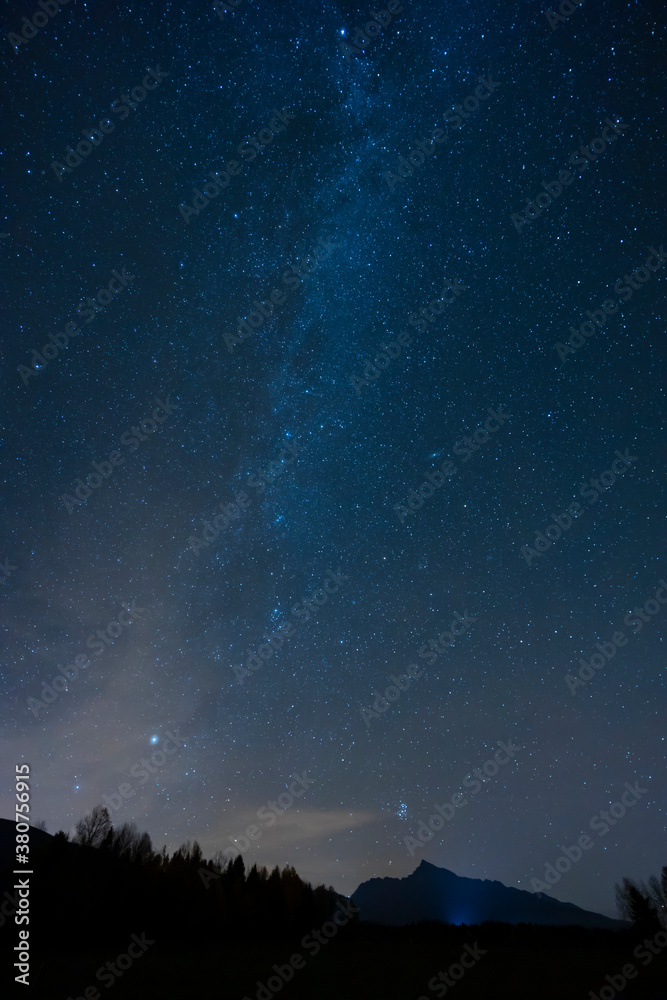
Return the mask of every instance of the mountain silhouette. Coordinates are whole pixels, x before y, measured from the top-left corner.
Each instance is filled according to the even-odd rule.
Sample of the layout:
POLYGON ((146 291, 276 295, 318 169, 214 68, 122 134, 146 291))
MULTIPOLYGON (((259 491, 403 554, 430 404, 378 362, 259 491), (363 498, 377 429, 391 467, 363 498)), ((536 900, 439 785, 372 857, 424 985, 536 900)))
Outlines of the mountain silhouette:
POLYGON ((412 874, 404 878, 374 878, 360 884, 350 899, 360 909, 359 920, 385 925, 401 926, 422 921, 436 921, 453 924, 477 924, 489 921, 559 926, 571 925, 589 928, 620 929, 627 926, 626 922, 610 918, 552 898, 542 893, 536 893, 505 886, 501 882, 461 877, 450 871, 422 861, 412 874))

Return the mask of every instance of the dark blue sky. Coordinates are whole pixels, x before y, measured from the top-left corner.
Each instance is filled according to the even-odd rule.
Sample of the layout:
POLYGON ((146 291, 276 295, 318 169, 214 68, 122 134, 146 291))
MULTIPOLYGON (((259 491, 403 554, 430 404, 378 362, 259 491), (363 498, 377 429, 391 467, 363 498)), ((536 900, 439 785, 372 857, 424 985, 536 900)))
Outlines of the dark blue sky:
POLYGON ((3 736, 9 755, 33 767, 33 817, 65 830, 107 795, 115 824, 134 819, 159 847, 196 837, 209 854, 258 825, 246 860, 295 865, 300 874, 350 894, 366 877, 408 874, 422 858, 465 875, 527 888, 635 782, 647 790, 552 890, 557 897, 612 914, 615 880, 647 877, 665 864, 665 608, 655 597, 666 577, 664 440, 665 248, 663 26, 656 6, 615 2, 582 5, 553 28, 539 3, 407 4, 357 54, 342 47, 372 15, 356 3, 244 3, 221 17, 210 3, 117 5, 110 9, 73 0, 16 51, 7 37, 40 8, 26 1, 3 12, 7 109, 1 249, 6 259, 2 512, 3 736), (405 840, 458 792, 467 798, 446 826, 411 854, 405 840), (497 753, 499 740, 520 748, 475 795, 463 780, 497 753), (412 664, 410 684, 383 713, 370 714, 377 695, 412 664), (310 782, 296 799, 288 789, 305 770, 310 782), (586 669, 598 642, 611 656, 586 669), (71 678, 46 692, 62 666, 71 678))

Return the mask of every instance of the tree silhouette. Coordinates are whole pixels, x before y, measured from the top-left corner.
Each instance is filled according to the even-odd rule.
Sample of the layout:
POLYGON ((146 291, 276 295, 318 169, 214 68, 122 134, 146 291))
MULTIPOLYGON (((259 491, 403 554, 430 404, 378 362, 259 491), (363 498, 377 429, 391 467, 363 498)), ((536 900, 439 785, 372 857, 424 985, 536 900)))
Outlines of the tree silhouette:
POLYGON ((78 821, 75 831, 74 842, 82 846, 98 848, 102 846, 111 829, 111 823, 107 808, 97 804, 89 815, 78 821))
POLYGON ((137 861, 146 862, 152 858, 153 852, 150 836, 146 833, 141 834, 134 822, 125 822, 117 830, 111 826, 101 846, 103 850, 107 850, 115 856, 121 859, 133 862, 137 861))
POLYGON ((200 866, 202 862, 202 851, 200 846, 196 840, 192 841, 188 839, 182 844, 175 853, 172 859, 172 864, 176 866, 181 866, 190 867, 194 865, 200 866))
POLYGON ((632 922, 635 927, 640 933, 649 934, 655 934, 660 928, 656 906, 644 886, 644 891, 628 878, 624 878, 621 884, 616 884, 616 903, 623 916, 632 922))
POLYGON ((76 824, 73 838, 62 831, 35 846, 35 856, 39 856, 39 875, 34 884, 39 914, 30 920, 37 939, 63 949, 74 939, 82 947, 120 948, 140 924, 150 938, 158 939, 166 945, 189 946, 191 942, 212 944, 222 941, 298 939, 331 918, 339 897, 322 885, 314 889, 289 865, 269 872, 255 863, 248 870, 240 853, 231 861, 219 850, 207 861, 197 841, 186 841, 170 855, 165 846, 159 853, 153 850, 149 833, 141 833, 134 822, 126 822, 114 829, 107 809, 99 805, 76 824), (58 917, 56 921, 45 902, 58 900, 58 917))
POLYGON ((648 883, 648 893, 653 903, 658 917, 663 927, 667 928, 667 866, 663 866, 661 876, 651 876, 648 883))

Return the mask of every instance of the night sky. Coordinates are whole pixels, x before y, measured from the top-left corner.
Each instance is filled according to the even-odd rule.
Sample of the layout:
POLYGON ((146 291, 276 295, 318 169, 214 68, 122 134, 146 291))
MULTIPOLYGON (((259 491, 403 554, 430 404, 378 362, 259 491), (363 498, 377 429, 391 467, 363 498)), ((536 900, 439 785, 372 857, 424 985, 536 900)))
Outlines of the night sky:
POLYGON ((2 730, 6 779, 0 814, 9 818, 14 762, 32 765, 32 821, 67 830, 107 795, 113 825, 134 820, 160 850, 196 837, 208 857, 256 825, 245 863, 293 864, 301 876, 350 894, 365 878, 408 875, 422 859, 462 874, 527 889, 584 832, 595 844, 550 891, 555 896, 614 916, 614 883, 625 876, 644 880, 665 864, 665 651, 667 552, 665 525, 665 346, 664 33, 657 4, 586 2, 558 20, 534 2, 407 3, 357 51, 346 47, 372 15, 357 3, 191 3, 95 4, 72 0, 21 45, 7 39, 41 8, 26 0, 4 7, 5 128, 2 239, 4 295, 2 537, 2 730), (410 852, 420 824, 460 791, 466 798, 443 828, 410 852), (644 792, 601 836, 589 824, 637 782, 644 792), (514 753, 478 790, 470 776, 498 751, 502 740, 514 753), (306 788, 284 812, 267 803, 288 800, 306 771, 306 788), (388 685, 412 669, 401 693, 388 685))

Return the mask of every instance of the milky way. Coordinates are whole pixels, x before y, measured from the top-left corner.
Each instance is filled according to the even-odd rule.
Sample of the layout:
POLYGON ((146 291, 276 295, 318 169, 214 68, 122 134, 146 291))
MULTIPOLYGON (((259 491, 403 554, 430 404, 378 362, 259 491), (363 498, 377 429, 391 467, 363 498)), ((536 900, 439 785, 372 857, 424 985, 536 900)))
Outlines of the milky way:
POLYGON ((121 4, 109 9, 77 0, 29 27, 37 4, 4 11, 7 118, 1 246, 6 259, 2 572, 3 722, 8 764, 30 761, 33 819, 67 830, 99 801, 108 801, 113 824, 134 820, 161 847, 197 837, 205 853, 228 848, 266 808, 273 819, 243 853, 248 863, 293 864, 301 875, 349 894, 367 877, 408 874, 422 858, 459 873, 525 888, 634 783, 647 790, 551 892, 587 908, 614 914, 614 881, 646 878, 664 865, 665 576, 664 306, 664 86, 657 10, 638 3, 566 4, 567 17, 532 3, 390 4, 384 16, 352 3, 121 4), (411 852, 406 845, 440 805, 451 819, 411 852), (493 768, 501 743, 518 749, 493 768))

